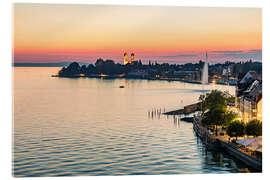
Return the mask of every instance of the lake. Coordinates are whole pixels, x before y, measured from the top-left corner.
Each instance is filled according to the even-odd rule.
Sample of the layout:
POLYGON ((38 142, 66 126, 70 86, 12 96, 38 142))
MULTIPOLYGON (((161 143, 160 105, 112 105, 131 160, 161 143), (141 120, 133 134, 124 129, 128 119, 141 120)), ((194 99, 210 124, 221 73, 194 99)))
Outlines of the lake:
POLYGON ((44 67, 14 67, 13 103, 14 107, 13 129, 13 172, 15 177, 42 176, 66 176, 75 175, 84 176, 107 175, 170 174, 221 173, 246 172, 251 171, 246 166, 236 161, 226 154, 219 152, 209 152, 194 134, 192 124, 176 120, 172 117, 162 115, 149 117, 149 112, 158 110, 162 112, 179 109, 186 105, 197 102, 200 94, 207 90, 216 89, 225 90, 234 95, 235 87, 211 84, 205 86, 174 81, 160 81, 114 79, 76 78, 63 78, 51 77, 52 74, 56 74, 60 68, 44 67), (126 88, 119 88, 122 84, 126 88))

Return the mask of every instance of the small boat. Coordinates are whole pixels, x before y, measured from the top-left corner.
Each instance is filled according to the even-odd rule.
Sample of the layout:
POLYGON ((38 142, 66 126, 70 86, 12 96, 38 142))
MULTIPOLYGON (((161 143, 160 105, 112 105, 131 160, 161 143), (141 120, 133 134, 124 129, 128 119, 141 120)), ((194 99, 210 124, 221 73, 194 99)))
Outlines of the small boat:
POLYGON ((120 88, 124 88, 124 86, 122 85, 120 86, 118 87, 120 88))

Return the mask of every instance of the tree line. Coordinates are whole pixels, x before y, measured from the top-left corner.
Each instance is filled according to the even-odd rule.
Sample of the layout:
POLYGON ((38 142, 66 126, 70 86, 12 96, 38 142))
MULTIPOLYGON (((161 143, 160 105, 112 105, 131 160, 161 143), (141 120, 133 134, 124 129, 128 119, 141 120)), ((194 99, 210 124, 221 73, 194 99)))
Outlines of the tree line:
MULTIPOLYGON (((148 72, 148 74, 153 75, 159 74, 160 75, 165 72, 169 75, 173 75, 173 71, 199 71, 203 68, 204 62, 200 61, 197 63, 175 64, 161 63, 149 61, 148 64, 142 64, 141 60, 130 63, 126 65, 123 65, 119 63, 115 63, 114 61, 109 59, 105 60, 98 58, 94 64, 82 65, 81 67, 78 62, 74 62, 70 63, 67 67, 63 67, 59 72, 59 76, 71 76, 76 74, 80 74, 82 73, 86 75, 97 74, 102 74, 115 75, 119 74, 126 73, 136 70, 143 70, 148 72)), ((260 75, 262 71, 262 65, 260 62, 256 62, 248 61, 244 63, 240 62, 237 63, 228 61, 222 64, 218 63, 219 64, 209 64, 209 76, 216 74, 222 74, 223 68, 231 67, 232 74, 235 78, 240 73, 246 72, 250 70, 254 70, 260 75)))

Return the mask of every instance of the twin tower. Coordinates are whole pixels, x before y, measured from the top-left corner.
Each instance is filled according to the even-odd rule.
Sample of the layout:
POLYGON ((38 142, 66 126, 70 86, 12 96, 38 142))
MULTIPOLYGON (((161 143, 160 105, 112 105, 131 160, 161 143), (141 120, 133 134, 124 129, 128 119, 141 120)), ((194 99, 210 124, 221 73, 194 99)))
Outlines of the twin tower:
POLYGON ((126 53, 124 53, 124 65, 129 64, 127 63, 131 63, 135 61, 135 54, 133 53, 131 53, 131 58, 132 59, 128 60, 128 54, 126 53))

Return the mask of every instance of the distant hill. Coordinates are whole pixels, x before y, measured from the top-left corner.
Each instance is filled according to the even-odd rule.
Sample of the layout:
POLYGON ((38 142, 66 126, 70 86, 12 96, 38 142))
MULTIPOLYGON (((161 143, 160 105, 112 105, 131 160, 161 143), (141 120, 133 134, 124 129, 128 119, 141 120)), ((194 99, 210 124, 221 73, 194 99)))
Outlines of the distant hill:
MULTIPOLYGON (((54 63, 13 63, 12 66, 17 67, 60 67, 67 66, 73 62, 56 62, 54 63)), ((79 66, 83 65, 87 65, 90 63, 81 62, 77 62, 81 65, 79 66)))

